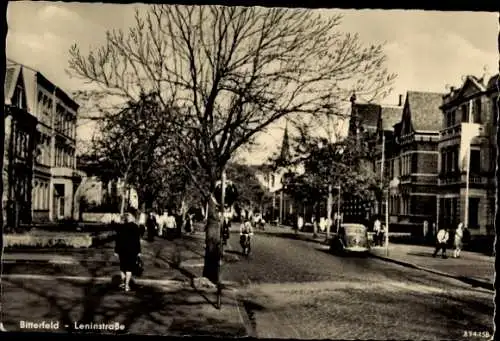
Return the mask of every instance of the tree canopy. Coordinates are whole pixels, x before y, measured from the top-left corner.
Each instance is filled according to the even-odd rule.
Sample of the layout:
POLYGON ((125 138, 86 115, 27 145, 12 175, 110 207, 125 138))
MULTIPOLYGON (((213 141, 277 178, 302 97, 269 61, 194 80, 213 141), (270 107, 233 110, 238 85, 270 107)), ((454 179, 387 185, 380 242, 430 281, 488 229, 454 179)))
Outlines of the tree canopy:
MULTIPOLYGON (((285 117, 315 118, 341 116, 342 108, 353 90, 370 98, 382 96, 387 92, 394 77, 385 67, 385 56, 381 45, 363 45, 356 34, 341 32, 341 15, 327 15, 313 10, 251 7, 152 5, 144 13, 137 11, 134 25, 126 32, 118 30, 107 32, 105 44, 85 55, 76 44, 70 50, 69 73, 95 86, 96 90, 87 92, 87 97, 100 105, 104 114, 113 110, 105 110, 112 98, 137 103, 143 94, 155 94, 155 100, 161 109, 160 124, 168 121, 168 149, 163 159, 179 159, 202 194, 210 200, 207 231, 206 266, 204 272, 210 279, 217 280, 218 272, 220 234, 218 229, 213 192, 222 171, 238 150, 252 143, 257 135, 272 124, 285 117)), ((147 122, 150 128, 149 137, 155 137, 156 121, 149 117, 143 118, 146 122, 135 122, 139 126, 147 122)), ((132 144, 125 144, 114 159, 132 150, 132 144)), ((121 171, 129 171, 128 164, 121 171)))

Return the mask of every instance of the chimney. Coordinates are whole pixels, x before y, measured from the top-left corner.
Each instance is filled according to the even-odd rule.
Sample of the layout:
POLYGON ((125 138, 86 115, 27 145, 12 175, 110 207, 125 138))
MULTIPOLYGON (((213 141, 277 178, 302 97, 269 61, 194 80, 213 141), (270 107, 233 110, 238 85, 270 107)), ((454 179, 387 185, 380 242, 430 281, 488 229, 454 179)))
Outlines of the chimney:
POLYGON ((399 102, 398 106, 402 106, 403 104, 403 96, 401 93, 399 96, 399 102))

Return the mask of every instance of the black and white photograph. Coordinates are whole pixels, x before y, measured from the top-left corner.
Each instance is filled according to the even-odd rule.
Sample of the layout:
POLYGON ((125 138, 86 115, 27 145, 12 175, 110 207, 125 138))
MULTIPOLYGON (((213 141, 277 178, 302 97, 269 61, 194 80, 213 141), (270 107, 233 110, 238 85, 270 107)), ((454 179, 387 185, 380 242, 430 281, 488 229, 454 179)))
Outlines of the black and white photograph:
POLYGON ((274 339, 385 340, 494 340, 497 183, 497 134, 500 92, 500 12, 490 11, 354 8, 277 7, 267 4, 100 3, 41 1, 11 1, 6 4, 3 137, 1 221, 0 330, 5 334, 153 335, 158 336, 274 339))

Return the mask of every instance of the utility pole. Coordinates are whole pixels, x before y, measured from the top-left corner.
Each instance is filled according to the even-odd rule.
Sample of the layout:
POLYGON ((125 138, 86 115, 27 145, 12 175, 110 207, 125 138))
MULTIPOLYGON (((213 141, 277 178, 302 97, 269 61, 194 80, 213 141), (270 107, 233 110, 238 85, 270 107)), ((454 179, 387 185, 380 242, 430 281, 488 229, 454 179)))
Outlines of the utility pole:
POLYGON ((279 216, 279 224, 282 225, 283 225, 283 207, 284 199, 283 197, 284 187, 283 185, 280 191, 280 200, 279 211, 280 209, 279 216))
POLYGON ((338 197, 337 212, 338 218, 337 229, 337 233, 339 229, 341 224, 341 217, 340 213, 341 199, 341 186, 340 183, 337 187, 338 191, 338 197))
MULTIPOLYGON (((469 221, 469 186, 470 168, 471 148, 472 138, 467 144, 466 149, 467 147, 466 169, 466 184, 465 197, 464 220, 464 226, 469 227, 468 225, 469 221)), ((472 116, 472 102, 473 101, 469 100, 468 119, 469 123, 473 122, 471 118, 472 116)))
POLYGON ((384 178, 385 156, 385 144, 386 140, 385 136, 385 132, 382 132, 383 136, 382 137, 382 151, 381 174, 381 187, 383 192, 385 204, 385 238, 386 256, 388 256, 389 252, 389 224, 388 201, 388 191, 389 190, 384 187, 384 178))
POLYGON ((328 190, 327 209, 327 233, 326 237, 328 241, 329 240, 331 231, 332 219, 333 198, 332 191, 332 184, 328 184, 328 190))

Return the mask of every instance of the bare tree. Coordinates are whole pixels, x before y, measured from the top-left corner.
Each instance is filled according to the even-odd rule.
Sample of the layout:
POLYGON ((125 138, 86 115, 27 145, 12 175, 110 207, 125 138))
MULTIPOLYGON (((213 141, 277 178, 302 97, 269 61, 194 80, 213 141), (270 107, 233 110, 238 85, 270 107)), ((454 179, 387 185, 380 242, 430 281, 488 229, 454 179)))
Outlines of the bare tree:
POLYGON ((363 46, 356 35, 340 32, 340 15, 326 15, 310 10, 248 7, 186 6, 157 5, 152 7, 143 15, 137 11, 135 25, 126 33, 119 31, 107 32, 107 44, 84 56, 76 45, 71 48, 69 66, 71 73, 99 86, 95 96, 112 96, 124 99, 136 99, 140 93, 157 92, 163 108, 174 107, 182 108, 172 122, 176 127, 176 145, 189 152, 193 162, 187 162, 190 168, 201 169, 208 180, 206 187, 200 188, 209 199, 204 276, 213 281, 218 281, 220 250, 220 234, 216 212, 216 201, 212 194, 222 170, 238 149, 254 140, 257 134, 283 117, 308 115, 315 117, 340 115, 341 106, 353 89, 359 94, 375 96, 384 95, 394 76, 387 74, 382 46, 363 46))

